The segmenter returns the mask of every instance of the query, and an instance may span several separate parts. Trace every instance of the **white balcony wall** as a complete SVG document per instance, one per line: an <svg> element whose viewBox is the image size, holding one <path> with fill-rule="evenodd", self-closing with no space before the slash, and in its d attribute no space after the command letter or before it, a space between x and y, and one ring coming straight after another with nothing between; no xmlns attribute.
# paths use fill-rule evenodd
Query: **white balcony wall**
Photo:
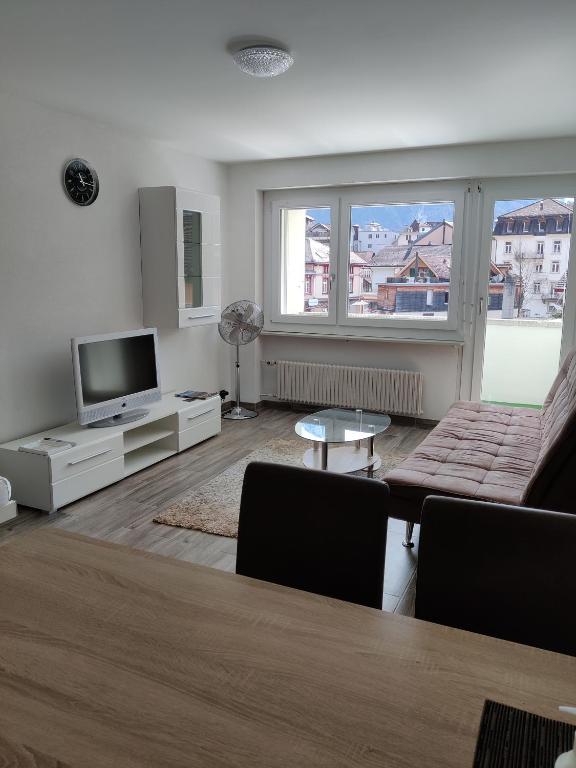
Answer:
<svg viewBox="0 0 576 768"><path fill-rule="evenodd" d="M560 352L562 320L505 320L489 319L487 324L483 379L481 397L485 401L512 404L541 406L558 370Z"/></svg>

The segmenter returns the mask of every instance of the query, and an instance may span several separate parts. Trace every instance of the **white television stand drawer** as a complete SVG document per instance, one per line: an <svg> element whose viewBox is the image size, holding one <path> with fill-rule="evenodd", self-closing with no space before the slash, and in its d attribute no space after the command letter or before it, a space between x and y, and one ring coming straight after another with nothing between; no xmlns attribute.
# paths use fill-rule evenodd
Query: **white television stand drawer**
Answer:
<svg viewBox="0 0 576 768"><path fill-rule="evenodd" d="M50 457L51 475L52 482L56 483L65 479L85 472L102 464L123 456L123 435L117 435L91 444L78 446Z"/></svg>
<svg viewBox="0 0 576 768"><path fill-rule="evenodd" d="M221 429L221 410L220 399L217 395L204 401L185 402L168 393L161 400L150 407L150 413L141 420L107 428L93 429L75 423L0 445L0 475L6 476L12 484L12 496L19 504L51 512L205 440L219 433ZM19 451L19 446L43 437L52 437L77 443L74 447L51 456Z"/></svg>

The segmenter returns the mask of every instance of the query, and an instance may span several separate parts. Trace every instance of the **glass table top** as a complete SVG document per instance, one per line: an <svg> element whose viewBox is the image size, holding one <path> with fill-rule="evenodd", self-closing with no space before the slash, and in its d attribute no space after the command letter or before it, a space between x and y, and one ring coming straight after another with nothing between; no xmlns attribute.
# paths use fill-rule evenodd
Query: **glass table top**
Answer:
<svg viewBox="0 0 576 768"><path fill-rule="evenodd" d="M356 410L344 409L326 409L306 416L298 421L295 426L296 434L310 440L325 443L345 443L369 438L386 430L392 421L389 416L360 409Z"/></svg>

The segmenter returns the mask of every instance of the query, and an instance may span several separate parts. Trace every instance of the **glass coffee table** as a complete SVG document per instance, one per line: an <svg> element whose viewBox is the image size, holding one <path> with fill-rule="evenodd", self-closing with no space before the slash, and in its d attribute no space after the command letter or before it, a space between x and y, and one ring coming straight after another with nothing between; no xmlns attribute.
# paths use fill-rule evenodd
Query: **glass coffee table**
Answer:
<svg viewBox="0 0 576 768"><path fill-rule="evenodd" d="M389 416L360 409L354 410L333 408L319 411L299 420L295 426L296 434L313 442L313 447L305 451L303 458L304 465L309 468L327 470L340 473L348 473L366 469L370 475L381 466L380 457L374 451L374 437L387 429L392 421ZM362 445L362 441L368 440L368 445Z"/></svg>

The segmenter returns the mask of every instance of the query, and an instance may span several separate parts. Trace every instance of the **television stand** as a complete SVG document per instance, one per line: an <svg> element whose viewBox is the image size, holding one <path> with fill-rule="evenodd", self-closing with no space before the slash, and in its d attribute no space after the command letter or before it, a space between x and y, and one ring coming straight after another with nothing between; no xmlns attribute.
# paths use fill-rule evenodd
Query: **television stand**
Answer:
<svg viewBox="0 0 576 768"><path fill-rule="evenodd" d="M162 400L150 405L149 412L134 422L116 422L107 429L88 429L75 422L0 445L0 474L10 480L14 499L21 505L51 512L189 448L221 432L221 401L218 395L205 400L186 402L170 393L163 395ZM45 437L51 437L75 443L73 447L50 456L22 451L18 447Z"/></svg>
<svg viewBox="0 0 576 768"><path fill-rule="evenodd" d="M150 413L149 409L131 409L131 410L106 418L92 422L87 425L90 428L102 428L111 427L128 423L142 419Z"/></svg>

